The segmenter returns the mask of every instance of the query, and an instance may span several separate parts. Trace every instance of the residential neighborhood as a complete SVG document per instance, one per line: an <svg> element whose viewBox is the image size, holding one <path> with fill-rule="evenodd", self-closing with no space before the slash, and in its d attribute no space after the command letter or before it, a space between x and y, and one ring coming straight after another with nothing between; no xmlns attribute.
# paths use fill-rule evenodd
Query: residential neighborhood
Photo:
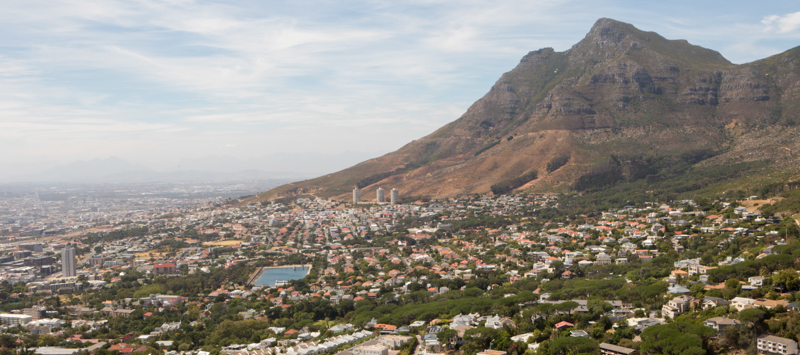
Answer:
<svg viewBox="0 0 800 355"><path fill-rule="evenodd" d="M354 354L358 355L437 354L561 354L566 348L601 354L662 353L664 344L656 342L659 333L691 332L686 346L720 352L724 349L751 349L769 353L797 354L794 326L800 319L796 297L800 284L796 270L797 230L795 221L750 213L734 200L662 202L576 213L558 195L503 195L427 201L408 204L350 204L318 198L239 206L233 201L209 202L166 210L132 211L72 235L9 239L3 246L0 296L5 349L33 349L40 354L162 353L172 355ZM265 277L280 270L299 272L302 276L265 283Z"/></svg>

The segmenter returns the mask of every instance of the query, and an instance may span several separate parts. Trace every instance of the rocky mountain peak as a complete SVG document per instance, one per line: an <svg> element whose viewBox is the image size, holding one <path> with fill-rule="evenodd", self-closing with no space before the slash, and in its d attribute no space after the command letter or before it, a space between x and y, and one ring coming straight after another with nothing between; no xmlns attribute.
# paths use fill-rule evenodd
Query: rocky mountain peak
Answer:
<svg viewBox="0 0 800 355"><path fill-rule="evenodd" d="M515 68L503 74L495 84L459 118L428 136L410 143L397 151L324 177L284 186L258 196L253 201L298 196L310 193L320 196L348 199L352 185L363 186L362 197L374 193L378 186L397 188L407 196L456 196L460 194L495 192L497 186L523 190L554 192L598 188L624 180L633 182L651 175L668 175L673 164L715 156L703 164L718 166L739 162L781 158L784 166L800 165L800 159L788 156L800 149L800 98L800 48L743 66L732 64L715 51L694 45L684 40L669 40L656 33L640 30L629 24L602 17L595 23L585 37L568 51L558 52L551 47L528 52ZM569 157L563 166L553 170L553 162Z"/></svg>
<svg viewBox="0 0 800 355"><path fill-rule="evenodd" d="M606 18L600 18L593 26L586 36L584 41L587 41L592 44L602 47L611 47L618 46L631 32L636 30L633 26L610 19Z"/></svg>

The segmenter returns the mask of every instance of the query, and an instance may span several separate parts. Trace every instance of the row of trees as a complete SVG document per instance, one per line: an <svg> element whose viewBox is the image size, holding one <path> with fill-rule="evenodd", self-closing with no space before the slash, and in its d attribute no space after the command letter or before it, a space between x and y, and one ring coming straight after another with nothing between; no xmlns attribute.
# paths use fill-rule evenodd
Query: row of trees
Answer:
<svg viewBox="0 0 800 355"><path fill-rule="evenodd" d="M538 178L538 173L536 170L532 170L518 177L502 181L498 183L491 185L491 190L494 195L500 195L505 194L528 183L529 182Z"/></svg>

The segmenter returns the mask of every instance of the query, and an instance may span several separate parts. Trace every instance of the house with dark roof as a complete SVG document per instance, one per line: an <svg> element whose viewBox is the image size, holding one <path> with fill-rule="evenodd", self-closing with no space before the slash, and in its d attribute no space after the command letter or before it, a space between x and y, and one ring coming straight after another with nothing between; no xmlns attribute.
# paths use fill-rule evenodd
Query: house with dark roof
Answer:
<svg viewBox="0 0 800 355"><path fill-rule="evenodd" d="M722 298L707 296L703 297L702 308L704 310L721 306L727 306L731 304L731 302Z"/></svg>
<svg viewBox="0 0 800 355"><path fill-rule="evenodd" d="M732 326L739 329L741 322L737 320L725 317L715 317L709 319L704 322L704 325L711 328L716 330L717 332L721 332L725 328Z"/></svg>

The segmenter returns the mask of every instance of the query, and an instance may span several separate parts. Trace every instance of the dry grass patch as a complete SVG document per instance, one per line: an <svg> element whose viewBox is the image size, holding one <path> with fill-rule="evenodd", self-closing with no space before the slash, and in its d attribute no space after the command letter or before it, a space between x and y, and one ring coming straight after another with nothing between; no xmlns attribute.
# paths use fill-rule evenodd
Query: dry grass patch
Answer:
<svg viewBox="0 0 800 355"><path fill-rule="evenodd" d="M240 240L222 240L224 241L205 242L201 243L204 245L223 246L227 246L238 245L242 243L244 241Z"/></svg>
<svg viewBox="0 0 800 355"><path fill-rule="evenodd" d="M748 209L752 213L761 213L760 209L759 207L767 204L771 204L780 200L784 198L780 197L775 197L770 199L762 200L749 200L739 201L742 206Z"/></svg>
<svg viewBox="0 0 800 355"><path fill-rule="evenodd" d="M136 253L134 254L136 259L139 260L147 260L152 258L156 259L160 259L164 257L166 253L155 251L146 251L148 252L144 252Z"/></svg>

